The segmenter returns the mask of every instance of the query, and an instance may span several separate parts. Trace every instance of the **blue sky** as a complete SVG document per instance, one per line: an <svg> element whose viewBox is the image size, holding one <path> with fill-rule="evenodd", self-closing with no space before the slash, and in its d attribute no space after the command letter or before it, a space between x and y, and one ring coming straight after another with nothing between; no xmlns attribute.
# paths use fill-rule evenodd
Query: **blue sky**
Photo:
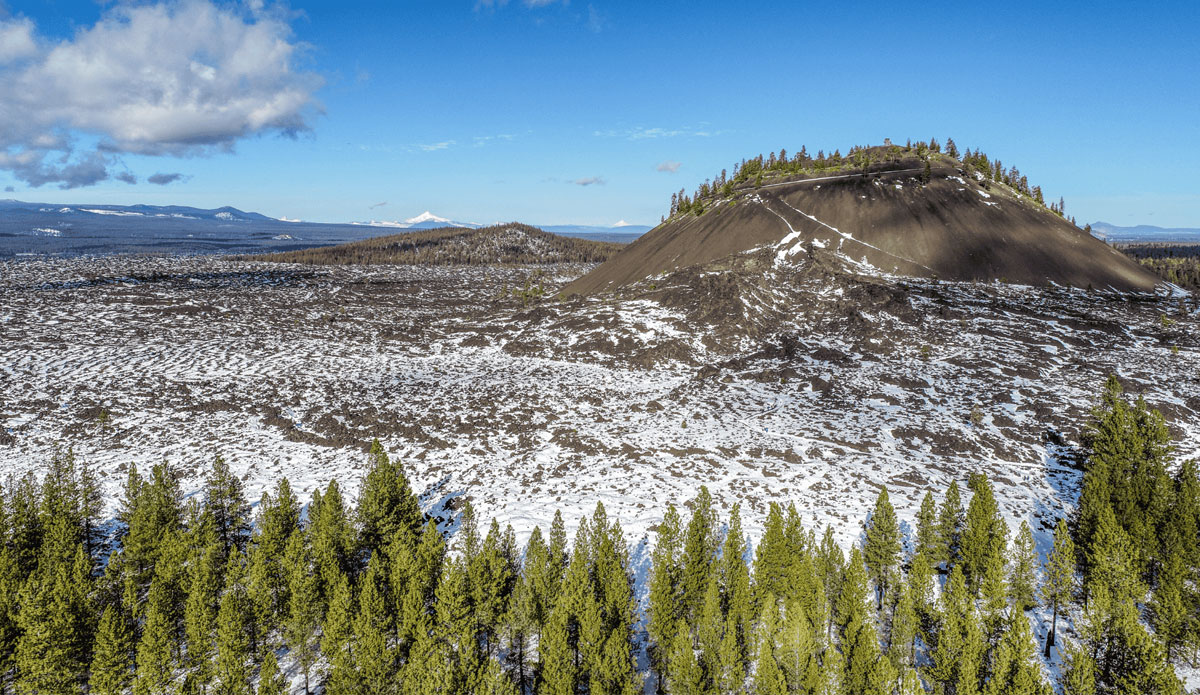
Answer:
<svg viewBox="0 0 1200 695"><path fill-rule="evenodd" d="M0 23L0 71L74 87L47 91L43 101L20 94L23 111L0 113L0 161L0 196L51 202L145 203L235 207L313 221L402 219L427 209L458 220L656 224L673 190L693 187L741 158L785 147L829 150L883 141L948 136L1017 166L1082 221L1200 227L1200 3L1111 4L847 3L548 2L293 2L287 6L203 1L102 3L85 0L9 1L0 18L32 35L34 47L5 62L3 27ZM46 55L65 44L90 45L88 56L132 45L113 62L132 72L137 66L137 27L154 27L142 68L164 73L127 107L101 118L99 104L129 98L117 79L108 93L77 97L82 81ZM227 61L267 41L285 42L287 55L251 76L223 82ZM201 22L183 20L184 8L207 11L213 27L249 26L240 49ZM146 106L166 86L200 79L199 97ZM165 186L147 182L153 174L181 174ZM70 139L71 145L45 145L49 132ZM274 108L264 121L255 99ZM101 21L108 32L83 39ZM63 162L91 164L70 171ZM39 127L14 127L5 118ZM29 166L30 151L44 158Z"/></svg>

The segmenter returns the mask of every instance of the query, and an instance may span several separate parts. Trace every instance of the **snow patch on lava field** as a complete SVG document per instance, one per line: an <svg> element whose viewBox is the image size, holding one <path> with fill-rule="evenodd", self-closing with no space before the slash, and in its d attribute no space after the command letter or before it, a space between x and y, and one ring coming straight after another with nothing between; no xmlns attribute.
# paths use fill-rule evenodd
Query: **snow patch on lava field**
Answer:
<svg viewBox="0 0 1200 695"><path fill-rule="evenodd" d="M38 470L56 445L69 446L100 470L112 508L129 464L144 467L165 459L182 468L188 493L199 489L208 462L219 453L228 458L254 498L285 474L304 497L333 478L354 495L371 437L378 437L406 466L428 512L449 519L452 499L468 495L483 515L512 523L522 538L562 509L570 527L601 500L636 541L659 522L667 502L682 503L707 484L724 510L739 502L752 537L771 502L794 502L813 528L834 523L843 543L851 543L879 486L888 485L901 517L911 520L926 488L938 490L978 469L990 474L1013 527L1027 517L1046 546L1048 531L1078 493L1072 443L1105 375L1112 372L1166 414L1185 457L1200 450L1198 321L1186 298L1128 300L1075 290L891 280L873 283L819 276L765 274L761 285L723 284L720 271L684 291L676 278L642 294L522 304L503 289L522 286L532 269L306 267L199 259L107 259L6 262L0 282L0 420L5 473ZM695 318L696 306L736 305L746 331L721 339L721 326ZM552 292L587 268L558 266L541 279ZM721 293L721 301L707 302L704 291Z"/></svg>

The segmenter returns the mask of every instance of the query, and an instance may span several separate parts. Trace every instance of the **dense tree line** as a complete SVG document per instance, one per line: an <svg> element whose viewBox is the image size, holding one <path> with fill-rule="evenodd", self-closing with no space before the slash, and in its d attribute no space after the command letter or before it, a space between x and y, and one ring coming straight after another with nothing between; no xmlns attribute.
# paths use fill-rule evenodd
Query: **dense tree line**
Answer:
<svg viewBox="0 0 1200 695"><path fill-rule="evenodd" d="M475 229L452 227L392 234L333 246L237 257L241 260L254 260L315 265L336 265L361 264L461 266L484 265L526 265L568 263L602 263L624 247L620 244L557 235L517 222Z"/></svg>
<svg viewBox="0 0 1200 695"><path fill-rule="evenodd" d="M522 550L511 527L481 526L469 504L462 509L452 547L421 509L400 466L375 442L356 506L348 504L335 480L303 507L285 478L261 498L253 517L239 480L221 458L214 461L201 494L184 500L178 476L166 463L128 472L114 538L102 533L100 491L93 473L68 453L55 456L44 476L9 479L0 502L0 690L22 693L195 693L275 695L291 691L290 674L305 693L508 693L633 695L647 683L659 693L1048 695L1053 692L1040 663L1029 610L1044 605L1053 622L1044 650L1065 656L1060 687L1063 693L1182 693L1170 661L1195 661L1200 639L1199 479L1194 463L1174 465L1163 418L1110 380L1086 430L1088 464L1077 514L1057 524L1052 551L1041 560L1027 522L1010 532L987 477L979 473L923 498L907 543L886 488L880 490L858 543L845 554L830 529L805 529L795 506L770 505L762 536L751 550L737 505L724 520L704 486L684 513L669 503L655 535L645 606L637 606L630 556L620 527L599 504L569 542L560 514L546 534L536 528ZM1055 637L1066 615L1077 637ZM650 673L637 667L644 646Z"/></svg>
<svg viewBox="0 0 1200 695"><path fill-rule="evenodd" d="M1190 290L1200 290L1200 244L1152 243L1139 243L1137 244L1118 244L1117 248L1157 274L1165 280Z"/></svg>
<svg viewBox="0 0 1200 695"><path fill-rule="evenodd" d="M689 196L684 189L672 194L668 217L691 214L700 215L723 200L731 198L735 191L751 186L758 187L766 181L854 172L868 173L875 164L922 163L923 169L919 179L926 184L931 180L931 163L962 169L969 176L978 176L985 186L994 183L1002 184L1062 217L1066 217L1064 200L1047 203L1040 186L1031 186L1027 177L1014 166L1007 167L998 159L993 159L981 150L967 148L961 151L952 138L947 138L944 147L935 137L926 142L907 142L903 147L886 142L882 147L853 146L844 157L838 149L828 155L821 149L813 157L804 146L790 155L785 149L741 161L734 166L732 176L725 170L700 184L696 191Z"/></svg>

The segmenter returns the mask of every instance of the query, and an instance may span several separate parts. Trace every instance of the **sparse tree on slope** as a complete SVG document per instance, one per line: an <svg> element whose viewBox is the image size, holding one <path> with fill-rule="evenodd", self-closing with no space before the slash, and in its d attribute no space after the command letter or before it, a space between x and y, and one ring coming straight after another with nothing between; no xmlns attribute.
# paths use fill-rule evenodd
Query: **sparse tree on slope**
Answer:
<svg viewBox="0 0 1200 695"><path fill-rule="evenodd" d="M1073 599L1075 591L1075 565L1076 551L1066 522L1060 518L1055 530L1053 550L1047 558L1045 573L1046 580L1042 587L1042 595L1043 603L1052 609L1052 626L1046 640L1045 655L1048 658L1055 643L1058 616Z"/></svg>

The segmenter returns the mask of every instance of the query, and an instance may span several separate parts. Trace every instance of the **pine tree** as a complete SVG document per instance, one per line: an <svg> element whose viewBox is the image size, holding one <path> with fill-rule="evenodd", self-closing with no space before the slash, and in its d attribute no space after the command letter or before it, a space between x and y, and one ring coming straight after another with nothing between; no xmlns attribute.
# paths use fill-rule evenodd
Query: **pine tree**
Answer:
<svg viewBox="0 0 1200 695"><path fill-rule="evenodd" d="M846 662L843 687L849 692L885 695L894 676L891 664L882 657L878 636L867 602L866 574L857 545L852 549L842 593L838 605L838 616L841 627L842 644Z"/></svg>
<svg viewBox="0 0 1200 695"><path fill-rule="evenodd" d="M948 488L939 512L937 524L938 556L933 559L935 566L942 563L948 570L959 561L961 535L964 515L957 481L952 481Z"/></svg>
<svg viewBox="0 0 1200 695"><path fill-rule="evenodd" d="M670 664L668 684L669 693L701 693L705 691L704 674L696 658L690 630L686 623L681 620L677 622L676 635L671 639L670 655L669 659L664 661Z"/></svg>
<svg viewBox="0 0 1200 695"><path fill-rule="evenodd" d="M85 553L78 527L68 519L61 518L48 520L49 531L42 549L42 556L37 571L25 584L19 594L20 609L16 622L20 632L15 651L17 672L16 687L21 692L77 692L83 684L93 626L90 612L91 560Z"/></svg>
<svg viewBox="0 0 1200 695"><path fill-rule="evenodd" d="M155 581L151 586L145 612L145 618L136 658L136 679L134 683L134 695L156 695L167 692L174 668L174 660L172 656L171 637L173 627L168 620L169 609L167 605L166 592L161 582Z"/></svg>
<svg viewBox="0 0 1200 695"><path fill-rule="evenodd" d="M1014 611L1010 622L996 650L990 677L987 682L984 691L986 695L1051 695L1052 691L1044 680L1037 659L1037 647L1030 628L1028 619L1022 611Z"/></svg>
<svg viewBox="0 0 1200 695"><path fill-rule="evenodd" d="M214 634L217 619L221 589L217 574L217 565L224 550L217 542L206 548L201 548L193 556L189 569L189 586L184 612L185 632L188 646L186 660L189 676L196 685L205 691L215 676L214 659L216 649Z"/></svg>
<svg viewBox="0 0 1200 695"><path fill-rule="evenodd" d="M1031 529L1023 519L1014 543L1009 581L1009 595L1017 610L1024 612L1037 605L1036 589L1037 585L1036 571L1038 563L1037 553Z"/></svg>
<svg viewBox="0 0 1200 695"><path fill-rule="evenodd" d="M1095 668L1095 661L1081 645L1067 643L1064 651L1064 663L1062 683L1062 695L1095 695L1097 690Z"/></svg>
<svg viewBox="0 0 1200 695"><path fill-rule="evenodd" d="M251 639L251 648L255 661L258 661L262 652L273 648L275 632L281 622L277 617L275 605L280 585L285 583L286 575L282 576L274 561L268 558L263 547L255 543L248 544L246 585L248 604L248 628Z"/></svg>
<svg viewBox="0 0 1200 695"><path fill-rule="evenodd" d="M956 564L952 569L944 591L940 597L940 608L941 620L936 633L936 639L929 656L930 665L927 670L929 678L943 689L953 688L959 680L959 674L964 662L964 654L967 650L966 639L969 626L977 621L961 566Z"/></svg>
<svg viewBox="0 0 1200 695"><path fill-rule="evenodd" d="M628 557L619 523L607 523L603 505L598 503L592 519L595 590L595 599L581 624L581 633L586 650L586 661L590 668L589 688L592 693L610 693L614 695L633 695L639 688L634 659L633 626L636 621L632 579L628 571Z"/></svg>
<svg viewBox="0 0 1200 695"><path fill-rule="evenodd" d="M818 574L826 599L828 621L826 625L827 640L831 638L836 615L836 606L841 594L844 559L841 548L834 539L831 526L826 528L816 556Z"/></svg>
<svg viewBox="0 0 1200 695"><path fill-rule="evenodd" d="M878 494L869 524L866 530L866 541L863 548L863 555L868 575L876 587L877 610L882 610L885 596L892 582L892 577L899 563L900 547L900 533L894 509L891 505L886 487L883 487Z"/></svg>
<svg viewBox="0 0 1200 695"><path fill-rule="evenodd" d="M722 598L725 620L725 636L722 641L722 672L725 679L740 688L742 679L749 664L750 634L754 610L750 574L745 558L748 550L742 529L740 506L736 503L732 509L721 553L720 566L720 583L723 589ZM817 586L812 586L812 593L817 593ZM735 687L731 685L727 690L732 691Z"/></svg>
<svg viewBox="0 0 1200 695"><path fill-rule="evenodd" d="M250 507L244 496L241 480L234 475L223 457L217 456L208 474L205 484L205 507L212 517L217 536L228 555L233 548L244 549L249 527Z"/></svg>
<svg viewBox="0 0 1200 695"><path fill-rule="evenodd" d="M535 616L539 609L531 594L529 581L524 572L519 572L514 586L510 612L507 618L509 652L507 656L508 663L512 665L515 684L518 692L524 693L532 685L528 668L528 651L531 645L530 637L534 632L536 623ZM531 535L530 542L527 546L527 554L536 542L542 549L537 552L544 552L544 543L541 539L540 532L535 526L536 539Z"/></svg>
<svg viewBox="0 0 1200 695"><path fill-rule="evenodd" d="M822 658L821 683L815 695L841 695L845 692L843 688L845 676L845 661L840 652L831 645L826 648Z"/></svg>
<svg viewBox="0 0 1200 695"><path fill-rule="evenodd" d="M809 621L802 606L797 599L786 604L785 617L777 652L777 660L783 672L790 692L812 692L820 685L820 665L818 657L818 645L814 639L813 627Z"/></svg>
<svg viewBox="0 0 1200 695"><path fill-rule="evenodd" d="M1011 593L1004 582L1004 567L1001 554L990 555L980 581L981 620L985 638L988 644L988 655L997 646L1006 624L1008 611L1008 597Z"/></svg>
<svg viewBox="0 0 1200 695"><path fill-rule="evenodd" d="M719 577L714 573L710 581L697 622L695 640L699 653L698 659L706 684L719 682L722 669L720 658L721 644L724 640L725 624Z"/></svg>
<svg viewBox="0 0 1200 695"><path fill-rule="evenodd" d="M341 695L357 692L357 676L350 650L350 644L352 640L352 622L354 610L350 584L345 575L335 570L329 585L329 602L324 621L320 645L321 652L329 664L325 680L325 691L331 695Z"/></svg>
<svg viewBox="0 0 1200 695"><path fill-rule="evenodd" d="M712 505L712 498L706 486L701 486L700 492L692 502L692 515L685 532L683 550L683 572L681 582L681 608L690 625L694 627L713 568L713 559L717 550L719 541L717 534L717 517Z"/></svg>
<svg viewBox="0 0 1200 695"><path fill-rule="evenodd" d="M368 552L383 547L385 540L390 539L397 530L401 530L415 543L423 524L423 517L416 497L400 466L389 458L378 440L373 440L370 451L368 471L362 483L357 510L361 547Z"/></svg>
<svg viewBox="0 0 1200 695"><path fill-rule="evenodd" d="M1046 640L1045 655L1048 659L1056 637L1058 616L1073 598L1075 591L1075 565L1076 551L1066 522L1060 518L1055 530L1053 551L1048 555L1045 570L1046 580L1042 587L1043 604L1050 606L1052 613L1052 626Z"/></svg>
<svg viewBox="0 0 1200 695"><path fill-rule="evenodd" d="M791 581L791 556L786 534L782 508L777 503L771 502L765 523L763 535L756 549L754 566L755 588L760 600L768 594L778 597L787 597L794 588Z"/></svg>
<svg viewBox="0 0 1200 695"><path fill-rule="evenodd" d="M854 623L862 624L866 622L866 602L868 598L868 590L866 573L858 546L854 546L846 567L839 596L836 605L835 615L840 637L845 639L847 629Z"/></svg>
<svg viewBox="0 0 1200 695"><path fill-rule="evenodd" d="M656 533L657 539L653 553L647 614L647 628L649 639L648 652L652 668L657 674L658 692L662 692L662 682L669 663L669 654L674 648L679 621L682 617L680 602L682 578L682 546L679 514L673 504L669 504Z"/></svg>
<svg viewBox="0 0 1200 695"><path fill-rule="evenodd" d="M348 575L354 570L352 557L355 544L355 536L337 480L332 480L323 495L315 492L309 508L309 527L308 532L312 554L317 568L319 594L325 602L329 602L329 596L339 575Z"/></svg>
<svg viewBox="0 0 1200 695"><path fill-rule="evenodd" d="M237 553L230 558L225 588L221 596L217 618L215 675L217 684L213 691L218 695L249 695L250 687L247 675L247 665L251 652L249 633L249 600L244 583L244 558ZM235 542L231 523L230 543Z"/></svg>
<svg viewBox="0 0 1200 695"><path fill-rule="evenodd" d="M253 584L256 604L267 603L258 606L258 610L265 612L264 618L271 624L282 621L286 618L289 603L288 588L289 569L282 564L287 555L287 546L292 536L300 527L299 513L300 506L287 478L283 478L277 483L274 494L264 493L260 502L256 532L252 539L258 565L252 564Z"/></svg>
<svg viewBox="0 0 1200 695"><path fill-rule="evenodd" d="M934 574L931 564L931 560L923 554L919 554L914 557L908 577L907 585L918 621L919 628L918 633L926 638L926 642L930 642L928 635L932 632L936 611L933 600Z"/></svg>
<svg viewBox="0 0 1200 695"><path fill-rule="evenodd" d="M426 525L417 546L408 557L401 556L393 562L391 582L397 604L398 631L402 656L407 656L409 647L413 645L423 631L427 631L427 627L423 627L432 617L436 592L443 570L443 563L446 550L445 543L434 521L430 520Z"/></svg>
<svg viewBox="0 0 1200 695"><path fill-rule="evenodd" d="M320 608L318 604L317 583L310 554L305 543L305 534L300 530L294 530L287 543L286 558L288 595L289 599L284 627L284 638L290 652L300 666L305 681L305 695L309 695L311 671L317 660L318 629L320 624Z"/></svg>
<svg viewBox="0 0 1200 695"><path fill-rule="evenodd" d="M361 584L358 605L358 611L353 623L353 648L355 664L359 674L360 687L370 693L386 693L392 689L393 675L396 668L395 654L388 644L388 635L393 632L393 625L388 612L383 583L383 563L379 554L372 556Z"/></svg>
<svg viewBox="0 0 1200 695"><path fill-rule="evenodd" d="M757 655L754 679L754 692L758 695L783 695L788 692L785 675L779 665L776 654L777 649L776 642L780 631L778 601L772 594L764 597L759 623Z"/></svg>
<svg viewBox="0 0 1200 695"><path fill-rule="evenodd" d="M108 606L103 609L97 632L94 653L90 669L89 692L95 695L123 695L133 684L132 654L133 646L127 618L117 607Z"/></svg>
<svg viewBox="0 0 1200 695"><path fill-rule="evenodd" d="M961 543L964 575L972 592L977 595L987 566L996 557L1001 555L1003 545L1006 541L1006 528L1001 518L991 485L985 475L978 473L971 475L969 485L974 493L967 512Z"/></svg>
<svg viewBox="0 0 1200 695"><path fill-rule="evenodd" d="M917 528L914 555L923 555L935 563L943 554L939 541L936 505L931 491L925 491L917 516Z"/></svg>
<svg viewBox="0 0 1200 695"><path fill-rule="evenodd" d="M1189 615L1189 608L1185 599L1186 583L1186 574L1181 553L1174 553L1169 556L1151 600L1151 623L1157 637L1161 640L1168 659L1184 646L1189 630L1189 623L1195 620L1194 616Z"/></svg>
<svg viewBox="0 0 1200 695"><path fill-rule="evenodd" d="M913 589L907 584L901 584L893 611L890 627L888 655L897 671L901 671L904 667L914 665L916 656L915 645L919 627L919 618L913 599Z"/></svg>
<svg viewBox="0 0 1200 695"><path fill-rule="evenodd" d="M288 684L284 675L280 672L276 655L273 650L267 650L260 671L257 695L288 695Z"/></svg>
<svg viewBox="0 0 1200 695"><path fill-rule="evenodd" d="M514 582L514 578L501 547L501 534L498 523L493 519L488 533L479 549L469 561L466 569L471 603L477 632L486 655L490 657L497 652L501 618L506 613Z"/></svg>

